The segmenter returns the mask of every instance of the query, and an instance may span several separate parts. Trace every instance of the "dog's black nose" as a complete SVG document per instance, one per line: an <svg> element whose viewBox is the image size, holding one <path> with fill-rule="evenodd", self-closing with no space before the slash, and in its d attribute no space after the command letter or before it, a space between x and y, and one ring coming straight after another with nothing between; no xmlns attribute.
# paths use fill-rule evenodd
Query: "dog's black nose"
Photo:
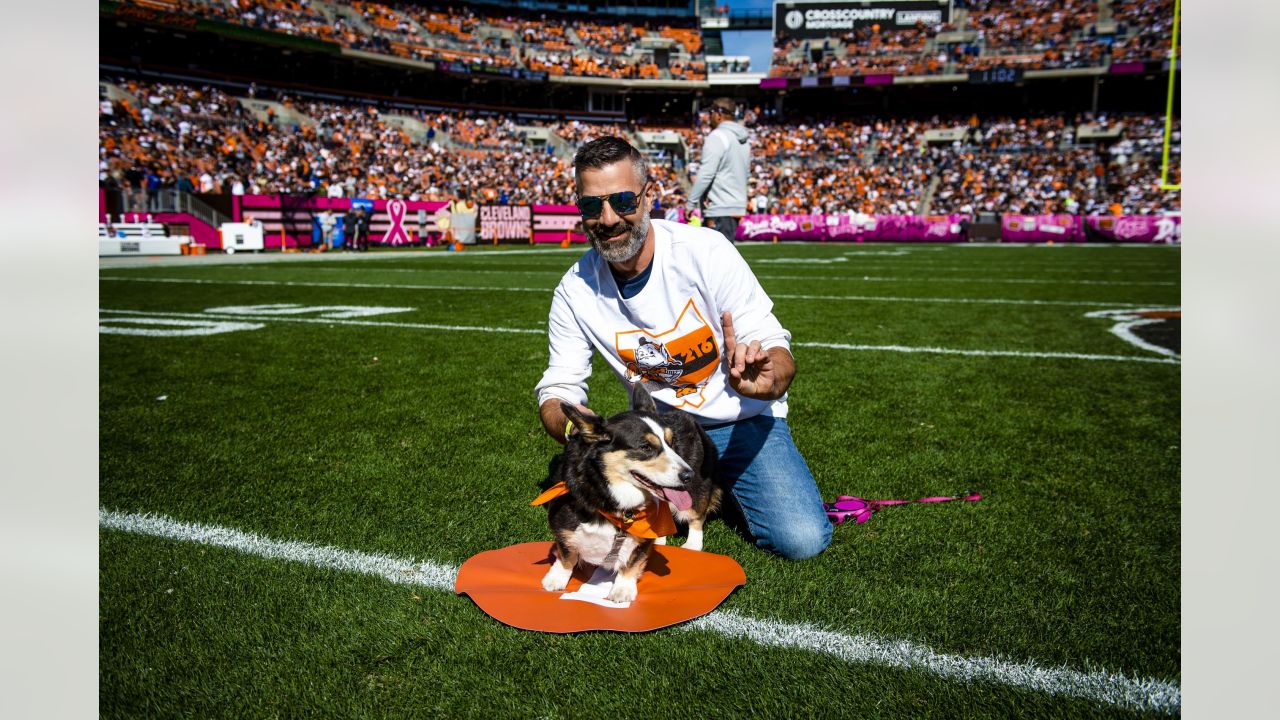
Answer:
<svg viewBox="0 0 1280 720"><path fill-rule="evenodd" d="M678 478L681 482L686 484L693 479L693 471L690 469L686 470L683 470L678 473Z"/></svg>

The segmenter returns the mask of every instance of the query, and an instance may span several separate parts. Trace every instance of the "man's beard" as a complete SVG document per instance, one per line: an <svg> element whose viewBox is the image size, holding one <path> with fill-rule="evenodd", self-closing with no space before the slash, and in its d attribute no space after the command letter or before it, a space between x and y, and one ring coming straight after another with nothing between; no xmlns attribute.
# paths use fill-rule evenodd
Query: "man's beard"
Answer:
<svg viewBox="0 0 1280 720"><path fill-rule="evenodd" d="M631 229L628 235L624 239L614 241L606 245L606 241L623 228L617 226L607 229L599 225L585 228L593 246L601 257L611 263L624 263L629 261L639 254L650 229L650 218L641 211L641 219L639 223L631 225L626 220L622 220L622 226L630 225Z"/></svg>

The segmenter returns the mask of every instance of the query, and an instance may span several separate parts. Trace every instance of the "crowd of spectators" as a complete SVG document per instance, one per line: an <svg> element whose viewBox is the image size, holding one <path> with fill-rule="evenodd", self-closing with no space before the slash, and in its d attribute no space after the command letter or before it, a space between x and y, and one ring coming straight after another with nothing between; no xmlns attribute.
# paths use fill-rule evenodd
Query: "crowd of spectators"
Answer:
<svg viewBox="0 0 1280 720"><path fill-rule="evenodd" d="M615 126L596 123L590 123L577 120L569 120L555 126L554 133L572 147L577 146L599 137L616 134L618 130Z"/></svg>
<svg viewBox="0 0 1280 720"><path fill-rule="evenodd" d="M428 127L430 137L456 133L468 147L446 146L434 139L415 142L403 128L385 121L378 110L370 105L302 102L284 95L279 102L312 121L284 127L252 115L234 99L211 87L183 88L167 84L117 80L117 84L139 99L140 109L126 99L100 103L99 181L105 188L122 190L132 208L146 208L148 196L160 190L242 194L294 194L437 200L452 200L463 189L484 202L571 203L573 198L571 165L564 159L516 141L509 119L479 118L469 113L417 113L413 119Z"/></svg>
<svg viewBox="0 0 1280 720"><path fill-rule="evenodd" d="M238 170L262 138L271 132L268 122L252 119L235 100L213 88L193 88L163 84L145 85L130 81L122 85L136 97L136 103L124 99L100 102L99 180L106 188L122 190L135 206L145 207L148 195L162 188L171 188L194 192L246 192Z"/></svg>
<svg viewBox="0 0 1280 720"><path fill-rule="evenodd" d="M500 68L520 68L553 74L617 78L706 80L707 70L700 29L653 25L512 15L465 4L449 4L439 7L354 0L123 0L130 3L226 21L268 31L311 37L361 50L420 60L458 61ZM1106 66L1109 62L1152 61L1167 57L1173 21L1173 0L1116 0L1113 6L1117 34L1097 33L1098 0L971 0L955 5L968 13L962 27L945 24L898 29L874 25L812 41L779 37L769 74L776 77L870 74L927 75L1002 67L1040 69ZM667 38L684 52L663 70L639 42L646 36ZM939 33L958 29L972 31L977 38L960 42L936 42ZM726 61L713 69L737 72L744 69Z"/></svg>
<svg viewBox="0 0 1280 720"><path fill-rule="evenodd" d="M592 25L584 24L573 28L582 46L613 55L628 55L634 50L643 34L643 30L630 25Z"/></svg>
<svg viewBox="0 0 1280 720"><path fill-rule="evenodd" d="M312 36L334 41L342 32L341 24L335 27L323 13L318 10L307 0L239 0L232 2L213 0L148 0L136 3L154 7L160 6L174 12L217 19L257 29L294 35Z"/></svg>
<svg viewBox="0 0 1280 720"><path fill-rule="evenodd" d="M446 120L448 113L442 113L437 116L437 120L451 135L454 143L472 149L478 149L490 151L517 151L525 145L525 139L514 120L507 116L463 118Z"/></svg>
<svg viewBox="0 0 1280 720"><path fill-rule="evenodd" d="M347 0L122 0L127 4L143 5L204 18L209 18L274 32L315 38L353 49L425 61L438 60L541 71L558 75L596 76L624 79L661 79L706 80L706 70L700 29L676 28L661 23L632 25L585 20L517 16L458 3L429 8L418 5ZM645 35L669 39L680 49L665 70L656 65L652 52L641 50L640 41Z"/></svg>
<svg viewBox="0 0 1280 720"><path fill-rule="evenodd" d="M571 203L574 196L570 158L575 147L597 136L643 130L672 130L684 138L693 173L707 127L625 126L569 121L548 124L564 148L537 147L529 143L514 118L461 111L395 111L426 128L425 135L410 134L406 121L389 121L378 108L366 103L317 102L284 95L277 97L290 121L253 115L238 100L215 88L115 80L133 99L100 102L99 180L107 189L121 189L136 207L157 190L176 189L192 192L318 194L450 201L464 190L481 202ZM1180 209L1178 193L1159 190L1164 121L1159 116L1114 117L1066 116L832 119L828 118L780 118L752 109L745 114L753 146L752 208L769 213L825 212L910 213L921 211L927 197L930 212L1105 212L1148 213ZM663 154L653 171L662 208L681 205L689 178L684 161ZM1074 129L1086 121L1101 128L1123 126L1113 140L1076 139ZM1180 184L1181 129L1175 121L1171 134L1171 183ZM959 131L941 143L931 130Z"/></svg>
<svg viewBox="0 0 1280 720"><path fill-rule="evenodd" d="M824 39L788 39L773 49L771 76L821 75L847 75L872 72L893 71L899 74L933 74L939 71L946 58L924 53L926 41L946 26L929 28L922 23L916 27L882 32L879 25L869 26Z"/></svg>
<svg viewBox="0 0 1280 720"><path fill-rule="evenodd" d="M928 167L900 161L891 164L873 165L850 165L842 163L820 163L802 167L798 166L756 165L753 178L756 182L754 195L762 199L753 199L753 210L760 213L777 214L809 214L855 212L889 214L913 214L917 211L929 179Z"/></svg>
<svg viewBox="0 0 1280 720"><path fill-rule="evenodd" d="M1043 49L1068 45L1077 41L1076 34L1097 20L1098 0L989 0L981 3L972 3L968 13L969 26L978 32L989 48Z"/></svg>
<svg viewBox="0 0 1280 720"><path fill-rule="evenodd" d="M559 52L546 52L539 50L525 55L526 66L531 70L547 72L552 75L562 75L607 77L621 79L661 79L660 69L652 61L652 57L647 55L639 62L632 61L619 56L597 57L589 53Z"/></svg>
<svg viewBox="0 0 1280 720"><path fill-rule="evenodd" d="M961 28L948 23L904 29L870 26L824 38L804 39L781 37L774 49L770 74L775 77L888 73L899 75L929 75L1004 67L1036 69L1099 67L1115 62L1160 60L1168 56L1173 20L1173 0L1117 0L1115 4L1116 33L1098 33L1098 0L971 0L964 4L967 13ZM938 34L958 29L973 32L964 40L939 41Z"/></svg>
<svg viewBox="0 0 1280 720"><path fill-rule="evenodd" d="M1113 62L1129 62L1162 60L1168 56L1171 42L1174 4L1173 0L1116 0L1113 6L1115 21L1127 31L1125 39L1116 41L1113 51ZM1180 58L1181 52L1180 45L1177 50Z"/></svg>
<svg viewBox="0 0 1280 720"><path fill-rule="evenodd" d="M957 212L965 214L986 211L1019 214L1044 214L1082 211L1098 212L1103 209L1095 203L1100 195L1100 168L1096 153L1091 149L1076 149L1053 153L994 152L965 149L957 151L938 148L929 152L940 179L932 209L936 212ZM1071 205L1082 201L1084 205L1078 208Z"/></svg>

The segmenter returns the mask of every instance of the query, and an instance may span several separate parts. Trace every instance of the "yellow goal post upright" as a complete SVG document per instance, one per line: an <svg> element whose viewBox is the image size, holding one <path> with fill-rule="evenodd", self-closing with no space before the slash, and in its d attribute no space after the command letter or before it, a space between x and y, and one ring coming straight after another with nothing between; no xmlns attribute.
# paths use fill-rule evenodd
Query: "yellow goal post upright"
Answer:
<svg viewBox="0 0 1280 720"><path fill-rule="evenodd" d="M1176 83L1178 60L1178 47L1180 23L1180 0L1175 0L1170 52L1169 57L1169 73L1164 131L1162 153L1160 189L1181 192L1181 184L1171 185L1168 180L1172 117Z"/></svg>

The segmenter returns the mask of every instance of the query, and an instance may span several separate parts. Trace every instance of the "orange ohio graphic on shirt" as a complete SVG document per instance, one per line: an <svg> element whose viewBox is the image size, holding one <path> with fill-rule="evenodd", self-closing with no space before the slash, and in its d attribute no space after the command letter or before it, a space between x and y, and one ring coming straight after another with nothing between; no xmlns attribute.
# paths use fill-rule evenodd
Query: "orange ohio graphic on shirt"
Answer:
<svg viewBox="0 0 1280 720"><path fill-rule="evenodd" d="M631 330L616 333L615 348L619 356L626 364L628 382L634 383L643 380L660 383L676 389L676 397L683 401L673 407L700 407L705 400L702 391L707 379L713 374L720 358L720 352L712 328L702 316L691 297L687 302L672 328L661 330Z"/></svg>

